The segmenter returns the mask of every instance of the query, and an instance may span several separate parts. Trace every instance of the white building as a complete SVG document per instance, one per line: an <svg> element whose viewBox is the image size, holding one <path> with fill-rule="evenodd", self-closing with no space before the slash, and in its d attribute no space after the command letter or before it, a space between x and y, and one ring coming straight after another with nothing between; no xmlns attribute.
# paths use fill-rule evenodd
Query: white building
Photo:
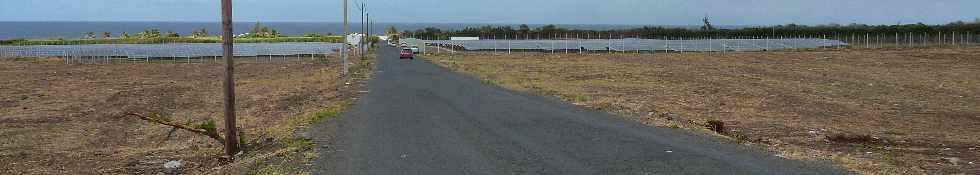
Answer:
<svg viewBox="0 0 980 175"><path fill-rule="evenodd" d="M365 35L357 33L354 33L347 35L347 42L348 44L356 47L357 46L359 46L361 38L365 37L363 36Z"/></svg>
<svg viewBox="0 0 980 175"><path fill-rule="evenodd" d="M480 40L480 38L478 37L450 37L450 40L457 41L471 41Z"/></svg>

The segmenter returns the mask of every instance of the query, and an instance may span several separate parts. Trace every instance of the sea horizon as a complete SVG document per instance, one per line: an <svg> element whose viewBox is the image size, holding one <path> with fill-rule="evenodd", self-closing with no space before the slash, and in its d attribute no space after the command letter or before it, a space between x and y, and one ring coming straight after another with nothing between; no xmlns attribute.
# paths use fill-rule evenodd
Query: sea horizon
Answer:
<svg viewBox="0 0 980 175"><path fill-rule="evenodd" d="M73 39L84 38L87 32L94 32L100 35L104 32L109 32L113 37L125 32L132 36L146 29L154 28L166 32L174 32L184 35L188 35L192 32L201 28L207 28L212 35L216 35L221 30L219 22L166 21L0 21L0 40L13 39ZM264 25L276 29L283 35L295 36L309 34L336 34L343 33L343 27L342 22L320 22L258 21ZM434 27L443 30L458 30L468 27L493 26L511 26L516 27L522 24L486 23L379 23L374 24L371 28L371 34L383 34L388 26L394 26L400 31L408 30L413 31L430 27ZM555 25L563 28L589 30L604 30L636 28L650 26L685 28L696 28L700 26L686 25L643 25L621 24L526 24L532 28L548 25ZM241 21L234 23L235 33L239 34L249 32L256 21ZM357 20L349 22L349 31L355 33L360 33L361 27ZM743 26L721 26L725 28L738 28Z"/></svg>

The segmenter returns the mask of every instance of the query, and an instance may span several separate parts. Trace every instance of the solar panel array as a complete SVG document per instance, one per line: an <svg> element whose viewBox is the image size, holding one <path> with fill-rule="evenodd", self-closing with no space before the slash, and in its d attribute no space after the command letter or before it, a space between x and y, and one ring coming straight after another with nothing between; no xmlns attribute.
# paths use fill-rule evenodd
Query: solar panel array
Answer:
<svg viewBox="0 0 980 175"><path fill-rule="evenodd" d="M576 40L475 40L461 41L439 40L427 40L423 42L434 44L457 46L471 51L480 50L504 50L508 49L519 50L578 50L621 51L662 51L666 50L673 51L755 51L785 49L829 47L848 44L837 40L804 38L792 39L715 39L693 40L671 40L649 39L598 39Z"/></svg>
<svg viewBox="0 0 980 175"><path fill-rule="evenodd" d="M172 57L179 58L212 57L223 56L223 46L219 43L177 43L173 44L106 44L84 45L42 45L20 46L0 46L0 56L7 57L58 57L62 56L85 57L115 57L138 58L168 58ZM259 56L280 56L322 54L328 54L341 47L340 43L305 42L301 43L235 43L234 55L242 57Z"/></svg>

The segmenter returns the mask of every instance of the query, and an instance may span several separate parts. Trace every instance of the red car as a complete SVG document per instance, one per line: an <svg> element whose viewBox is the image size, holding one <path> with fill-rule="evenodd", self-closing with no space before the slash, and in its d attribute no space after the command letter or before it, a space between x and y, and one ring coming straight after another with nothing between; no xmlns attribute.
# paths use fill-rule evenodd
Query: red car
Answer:
<svg viewBox="0 0 980 175"><path fill-rule="evenodd" d="M406 58L410 59L414 59L414 53L411 49L407 48L403 49L402 49L400 53L400 59L404 59Z"/></svg>

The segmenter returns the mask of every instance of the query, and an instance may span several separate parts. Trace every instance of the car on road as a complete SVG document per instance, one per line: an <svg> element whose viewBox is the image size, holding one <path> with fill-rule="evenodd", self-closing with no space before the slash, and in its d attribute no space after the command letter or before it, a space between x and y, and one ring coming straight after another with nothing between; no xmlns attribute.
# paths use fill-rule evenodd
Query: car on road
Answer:
<svg viewBox="0 0 980 175"><path fill-rule="evenodd" d="M398 58L403 59L407 58L410 59L414 59L415 55L412 49L406 48L404 49L402 49L400 53L400 57Z"/></svg>

